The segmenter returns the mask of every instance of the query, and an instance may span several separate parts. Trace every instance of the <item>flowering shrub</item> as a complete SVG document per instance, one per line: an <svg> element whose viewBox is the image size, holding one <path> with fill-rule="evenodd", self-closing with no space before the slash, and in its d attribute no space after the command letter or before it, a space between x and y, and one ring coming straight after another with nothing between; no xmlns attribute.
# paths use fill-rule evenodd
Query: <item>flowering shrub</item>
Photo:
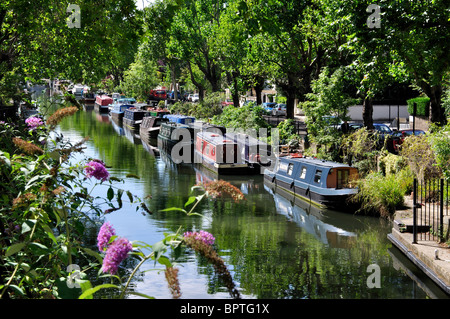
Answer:
<svg viewBox="0 0 450 319"><path fill-rule="evenodd" d="M30 117L25 120L25 122L31 130L35 130L36 129L40 126L44 124L44 123L41 118L35 117Z"/></svg>
<svg viewBox="0 0 450 319"><path fill-rule="evenodd" d="M115 236L115 231L113 227L112 227L108 221L101 226L97 238L97 246L100 252L102 252L106 249L109 242L112 236Z"/></svg>
<svg viewBox="0 0 450 319"><path fill-rule="evenodd" d="M102 181L106 181L109 177L109 173L106 168L103 162L95 160L96 161L90 161L85 168L86 177L89 178L93 177L97 179Z"/></svg>
<svg viewBox="0 0 450 319"><path fill-rule="evenodd" d="M188 241L191 239L195 240L196 241L201 241L208 245L213 245L215 240L215 239L211 233L201 230L200 232L185 232L184 235L184 239Z"/></svg>
<svg viewBox="0 0 450 319"><path fill-rule="evenodd" d="M133 248L130 242L125 238L117 238L111 243L106 252L106 255L103 261L102 271L106 273L116 274L119 266L121 262L127 258L128 254Z"/></svg>

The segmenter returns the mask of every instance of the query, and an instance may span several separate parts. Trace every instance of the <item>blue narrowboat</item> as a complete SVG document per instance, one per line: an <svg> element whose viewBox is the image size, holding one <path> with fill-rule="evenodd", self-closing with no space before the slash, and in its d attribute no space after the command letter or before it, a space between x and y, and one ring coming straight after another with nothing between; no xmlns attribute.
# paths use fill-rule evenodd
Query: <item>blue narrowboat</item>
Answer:
<svg viewBox="0 0 450 319"><path fill-rule="evenodd" d="M141 124L144 117L148 115L148 111L134 107L125 110L124 113L123 121L123 125L130 130L134 131L139 132L140 124Z"/></svg>
<svg viewBox="0 0 450 319"><path fill-rule="evenodd" d="M357 193L357 189L355 185L358 178L358 172L357 168L343 164L311 158L296 156L287 156L283 157L279 157L276 164L272 170L267 169L264 173L264 180L266 183L273 184L280 188L317 206L338 210L344 210L349 209L351 205L348 202L349 197Z"/></svg>
<svg viewBox="0 0 450 319"><path fill-rule="evenodd" d="M114 103L110 105L111 109L110 114L112 119L116 121L117 123L121 123L123 119L125 111L126 110L132 107L135 107L136 100L133 98L118 98Z"/></svg>
<svg viewBox="0 0 450 319"><path fill-rule="evenodd" d="M162 116L164 117L162 118L167 118L169 121L170 122L182 124L187 124L195 122L195 117L186 116L177 114L167 114Z"/></svg>

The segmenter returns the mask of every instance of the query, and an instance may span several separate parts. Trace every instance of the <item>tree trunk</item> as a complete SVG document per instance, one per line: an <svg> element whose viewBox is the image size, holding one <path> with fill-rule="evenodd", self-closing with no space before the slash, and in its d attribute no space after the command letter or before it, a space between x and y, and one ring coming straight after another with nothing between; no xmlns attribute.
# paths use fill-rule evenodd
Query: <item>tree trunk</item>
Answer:
<svg viewBox="0 0 450 319"><path fill-rule="evenodd" d="M445 125L446 123L446 117L444 108L441 105L442 91L442 87L441 85L438 85L431 87L429 91L425 93L427 94L427 95L430 99L430 107L429 118L430 122L435 123L439 125Z"/></svg>
<svg viewBox="0 0 450 319"><path fill-rule="evenodd" d="M172 85L174 94L174 98L175 102L178 102L178 92L176 84L176 76L175 71L176 73L176 68L175 63L172 63L171 67Z"/></svg>
<svg viewBox="0 0 450 319"><path fill-rule="evenodd" d="M264 88L265 79L261 77L258 77L256 84L254 86L256 97L256 105L262 105L262 92Z"/></svg>
<svg viewBox="0 0 450 319"><path fill-rule="evenodd" d="M203 97L205 89L201 83L197 82L192 71L191 63L189 61L187 64L189 70L192 83L194 84L199 92L199 100L202 101L203 101Z"/></svg>
<svg viewBox="0 0 450 319"><path fill-rule="evenodd" d="M367 96L364 100L363 105L363 109L362 113L364 124L364 126L368 128L369 130L374 129L373 122L373 102L371 98L367 98Z"/></svg>

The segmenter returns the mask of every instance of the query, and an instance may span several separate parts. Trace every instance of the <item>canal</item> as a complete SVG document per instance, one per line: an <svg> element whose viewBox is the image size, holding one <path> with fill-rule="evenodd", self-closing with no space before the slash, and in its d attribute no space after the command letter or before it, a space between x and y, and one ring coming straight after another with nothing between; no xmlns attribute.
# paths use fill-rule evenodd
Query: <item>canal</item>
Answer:
<svg viewBox="0 0 450 319"><path fill-rule="evenodd" d="M212 178L203 170L190 165L175 165L165 153L154 146L143 144L137 136L113 123L107 115L101 115L93 111L80 111L74 116L63 121L57 129L74 143L89 135L83 156L101 159L108 165L112 176L125 179L121 187L144 199L152 214L144 214L136 209L136 205L126 205L120 210L104 216L115 227L117 235L133 240L153 244L161 240L164 233L174 232L181 226L185 230L205 230L213 234L216 239L216 249L225 262L243 298L290 299L308 298L317 299L357 299L376 298L385 299L404 298L409 299L444 298L445 294L402 255L386 238L392 227L390 222L376 218L326 211L320 211L300 201L276 192L264 185L262 176L232 176L225 179L240 189L245 195L245 200L237 203L229 199L209 199L198 206L197 212L204 216L188 216L181 213L160 211L170 207L182 208L190 195L191 187L201 180ZM182 298L201 298L206 299L231 298L224 284L215 274L213 266L190 250L185 250L178 259L179 279ZM163 272L150 261L141 268L141 272L134 282L133 289L156 298L172 298ZM97 187L94 192L104 197L107 190Z"/></svg>

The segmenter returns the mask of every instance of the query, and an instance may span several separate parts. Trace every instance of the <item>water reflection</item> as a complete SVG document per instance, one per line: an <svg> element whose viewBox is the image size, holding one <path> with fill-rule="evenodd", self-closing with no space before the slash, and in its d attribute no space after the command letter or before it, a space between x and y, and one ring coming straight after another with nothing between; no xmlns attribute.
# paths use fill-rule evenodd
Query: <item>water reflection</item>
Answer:
<svg viewBox="0 0 450 319"><path fill-rule="evenodd" d="M170 207L183 207L191 194L190 189L197 183L213 180L219 177L201 167L188 164L175 164L164 149L158 149L156 141L142 142L137 136L93 112L79 112L73 117L65 120L59 127L66 137L73 136L77 141L86 135L91 137L86 151L88 156L100 158L112 167L110 173L120 178L134 173L140 179L126 179L122 187L143 198L153 214L144 216L136 212L134 207L127 207L106 217L115 225L118 233L132 240L139 240L152 244L160 240L163 232L176 231L180 225L186 230L205 229L216 236L216 247L228 266L231 273L244 298L426 298L429 290L421 288L393 258L391 244L387 238L392 224L379 219L329 211L321 211L300 201L265 186L262 176L227 176L226 180L240 189L245 194L246 200L237 204L231 200L211 199L196 207L205 217L187 217L183 214L164 213L160 210ZM190 251L184 251L180 261L181 265L179 275L183 298L229 298L227 291L210 265ZM171 298L163 274L149 271L136 284L136 289L157 298ZM372 264L380 265L382 279L380 290L367 288L367 267ZM152 269L153 264L148 264L145 269Z"/></svg>

